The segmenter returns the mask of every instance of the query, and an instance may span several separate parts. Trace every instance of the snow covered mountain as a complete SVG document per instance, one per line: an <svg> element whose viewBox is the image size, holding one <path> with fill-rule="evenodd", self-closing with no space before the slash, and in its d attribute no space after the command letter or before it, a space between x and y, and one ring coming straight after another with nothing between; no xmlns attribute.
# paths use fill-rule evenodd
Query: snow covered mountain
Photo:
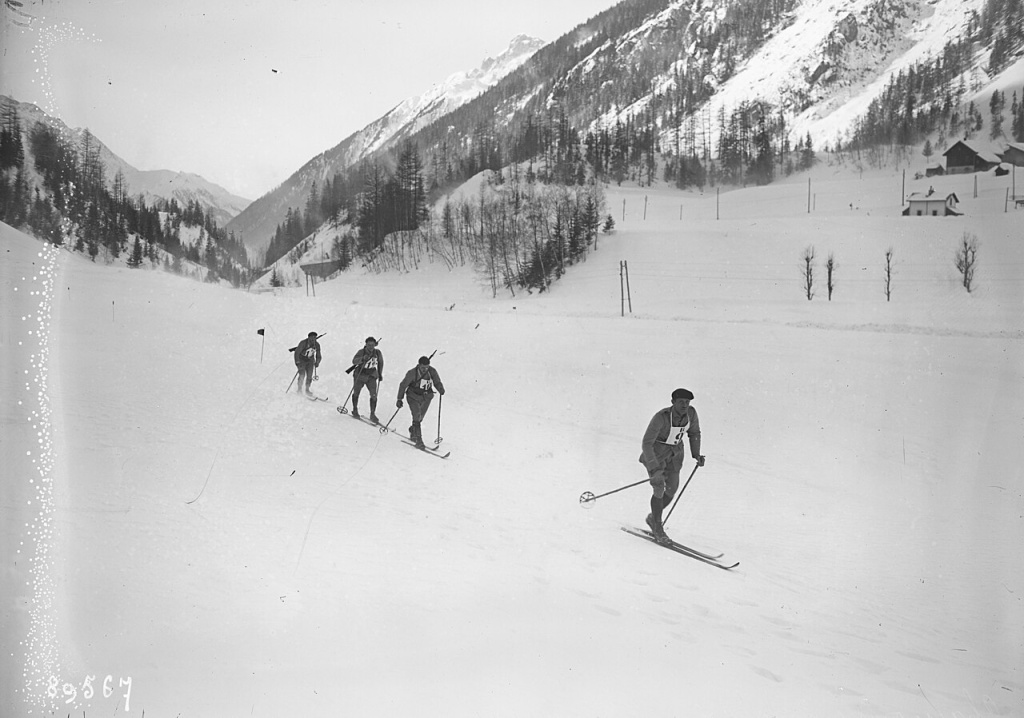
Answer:
<svg viewBox="0 0 1024 718"><path fill-rule="evenodd" d="M219 225L223 227L249 204L250 200L234 194L222 187L205 179L197 174L167 170L139 170L113 152L101 139L93 135L94 141L98 144L108 183L121 171L127 185L128 194L135 196L141 194L149 205L157 198L176 201L183 207L194 200L210 213ZM0 96L0 108L14 105L26 132L30 132L35 123L41 122L59 131L62 135L79 144L85 130L69 128L62 120L53 117L34 104L21 102L5 96Z"/></svg>
<svg viewBox="0 0 1024 718"><path fill-rule="evenodd" d="M481 94L523 63L546 43L524 35L516 35L504 52L493 58L488 58L477 68L468 72L460 71L421 94L404 100L383 116L346 138L336 146L313 158L275 189L253 202L227 225L227 229L242 237L250 251L265 249L277 225L282 222L289 207L302 207L313 182L321 182L375 152L389 147Z"/></svg>
<svg viewBox="0 0 1024 718"><path fill-rule="evenodd" d="M252 201L233 194L224 188L203 178L198 174L165 170L138 170L114 157L108 161L107 167L120 167L123 171L132 195L141 193L148 202L155 197L177 200L180 205L185 206L191 201L196 201L207 210L212 212L213 217L219 226L224 227Z"/></svg>
<svg viewBox="0 0 1024 718"><path fill-rule="evenodd" d="M611 108L592 124L608 124L642 113L659 99L679 90L679 77L697 74L712 94L696 114L705 118L709 146L717 143L716 117L745 103L764 102L787 113L793 136L809 134L817 147L844 136L893 74L907 70L917 63L941 56L946 43L965 33L982 12L986 0L808 0L786 3L792 7L773 24L765 27L762 44L729 40L736 26L746 19L741 3L730 0L676 0L628 34L604 44L573 69L566 79L583 86L603 80L601 69L611 66L642 62L656 48L670 46L672 40L682 39L687 47L666 69L651 78L651 89L626 106ZM968 90L977 90L992 79L987 63L988 53L979 47L977 57L965 79ZM663 127L663 140L675 128Z"/></svg>
<svg viewBox="0 0 1024 718"><path fill-rule="evenodd" d="M919 97L912 111L938 104L978 101L995 86L1017 90L1024 83L1017 1L998 6L990 0L780 0L768 4L757 0L649 0L617 4L544 47L524 37L515 39L507 52L473 73L456 75L428 92L399 104L394 110L305 165L277 189L252 204L228 227L244 235L249 248L265 247L289 207L300 208L311 185L410 136L424 157L455 164L471 154L482 126L507 153L523 139L523 129L566 121L580 136L621 124L651 128L662 153L673 150L707 161L719 154L718 139L739 108L756 105L782 127L789 143L809 137L815 147L846 142L861 119L897 74L919 72L925 63L942 61L944 97Z"/></svg>

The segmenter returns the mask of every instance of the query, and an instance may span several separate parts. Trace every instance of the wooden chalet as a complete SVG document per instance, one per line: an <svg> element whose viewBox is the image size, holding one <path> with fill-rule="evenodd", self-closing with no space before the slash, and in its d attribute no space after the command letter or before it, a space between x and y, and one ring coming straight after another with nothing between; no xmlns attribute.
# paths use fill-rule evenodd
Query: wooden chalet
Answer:
<svg viewBox="0 0 1024 718"><path fill-rule="evenodd" d="M998 155L1002 162L1009 165L1020 166L1024 166L1024 143L1018 143L1012 142L1007 144L1006 149Z"/></svg>
<svg viewBox="0 0 1024 718"><path fill-rule="evenodd" d="M942 154L946 159L946 174L952 174L988 171L1002 163L1000 157L993 152L982 148L975 144L965 140L959 140Z"/></svg>
<svg viewBox="0 0 1024 718"><path fill-rule="evenodd" d="M963 214L956 209L959 201L955 193L951 193L944 197L930 190L928 193L912 193L908 198L908 205L903 212L903 216L959 216Z"/></svg>

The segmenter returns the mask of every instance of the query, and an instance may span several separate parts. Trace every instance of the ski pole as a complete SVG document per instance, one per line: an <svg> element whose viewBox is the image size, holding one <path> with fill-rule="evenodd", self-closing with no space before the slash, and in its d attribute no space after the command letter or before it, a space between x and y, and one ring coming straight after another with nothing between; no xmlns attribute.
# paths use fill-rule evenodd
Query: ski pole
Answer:
<svg viewBox="0 0 1024 718"><path fill-rule="evenodd" d="M297 368L296 372L291 381L289 384L288 389L287 387L286 392L287 394L290 390L292 385L295 381L299 374L300 370Z"/></svg>
<svg viewBox="0 0 1024 718"><path fill-rule="evenodd" d="M443 440L440 434L441 418L441 411L443 395L439 394L438 399L438 435L434 442L438 446Z"/></svg>
<svg viewBox="0 0 1024 718"><path fill-rule="evenodd" d="M379 432L384 435L390 431L389 426L396 416L401 409L401 407L397 407L395 412L389 420L384 426L380 427Z"/></svg>
<svg viewBox="0 0 1024 718"><path fill-rule="evenodd" d="M596 495L589 491L584 492L581 495L579 500L580 504L585 506L589 503L594 501L599 498L633 487L637 486L644 483L648 483L650 479L643 479L643 480L630 484L608 492Z"/></svg>
<svg viewBox="0 0 1024 718"><path fill-rule="evenodd" d="M359 366L359 371L353 379L353 385L343 404L336 409L344 415L349 413L347 406L348 401L352 396L354 392L356 382L363 372L361 364L354 364L346 373Z"/></svg>
<svg viewBox="0 0 1024 718"><path fill-rule="evenodd" d="M337 411L343 414L348 414L349 412L347 404L354 391L354 385L348 395L344 401L343 404L337 407Z"/></svg>
<svg viewBox="0 0 1024 718"><path fill-rule="evenodd" d="M667 522L683 493L698 469L701 465L699 459L690 475L675 499L667 514L662 521L663 526Z"/></svg>

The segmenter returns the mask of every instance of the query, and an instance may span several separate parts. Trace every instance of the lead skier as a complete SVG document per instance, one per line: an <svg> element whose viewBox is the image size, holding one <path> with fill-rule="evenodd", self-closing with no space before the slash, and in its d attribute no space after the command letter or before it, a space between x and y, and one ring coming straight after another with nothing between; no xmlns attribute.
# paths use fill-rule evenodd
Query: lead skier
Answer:
<svg viewBox="0 0 1024 718"><path fill-rule="evenodd" d="M653 491L650 502L651 512L645 519L653 535L661 543L671 543L663 528L662 512L671 502L679 487L680 472L686 453L683 438L688 436L690 452L699 466L703 466L705 458L700 452L700 429L697 411L690 403L695 396L687 389L679 388L671 393L672 405L659 411L652 418L642 438L642 451L639 460L647 469Z"/></svg>
<svg viewBox="0 0 1024 718"><path fill-rule="evenodd" d="M403 407L403 397L408 399L412 416L412 424L409 429L411 438L420 449L425 447L422 437L421 422L432 400L435 385L439 394L443 396L445 392L444 387L437 372L430 364L430 357L423 356L418 360L418 364L407 372L398 389L398 397L396 405L399 409Z"/></svg>

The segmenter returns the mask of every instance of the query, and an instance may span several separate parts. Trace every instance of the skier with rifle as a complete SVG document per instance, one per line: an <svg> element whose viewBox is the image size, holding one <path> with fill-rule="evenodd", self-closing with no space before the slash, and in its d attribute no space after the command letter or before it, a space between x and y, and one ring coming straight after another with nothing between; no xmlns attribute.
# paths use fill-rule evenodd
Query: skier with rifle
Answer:
<svg viewBox="0 0 1024 718"><path fill-rule="evenodd" d="M647 469L653 492L650 502L651 512L645 519L652 533L660 543L671 543L663 528L662 513L664 508L669 506L679 487L680 471L685 458L684 434L689 439L690 453L700 467L704 465L705 457L700 454L700 427L696 409L689 404L694 396L688 389L679 388L671 393L672 405L659 411L652 418L642 438L642 451L639 460Z"/></svg>
<svg viewBox="0 0 1024 718"><path fill-rule="evenodd" d="M412 424L409 429L411 438L420 449L425 447L422 437L421 422L432 400L434 392L432 388L436 385L438 393L442 396L446 392L437 372L430 364L430 358L424 355L418 360L418 364L407 372L399 387L396 405L399 409L403 407L403 397L407 398L412 416Z"/></svg>
<svg viewBox="0 0 1024 718"><path fill-rule="evenodd" d="M352 397L352 417L359 418L358 404L361 391L365 385L369 394L370 420L375 423L379 422L375 412L377 403L378 383L383 381L384 360L381 351L376 348L377 340L371 336L366 338L364 345L353 357L351 370L354 370Z"/></svg>
<svg viewBox="0 0 1024 718"><path fill-rule="evenodd" d="M305 394L310 396L310 386L317 368L321 362L322 356L317 334L314 330L293 349L294 360L297 370L298 383L297 388L300 395Z"/></svg>

